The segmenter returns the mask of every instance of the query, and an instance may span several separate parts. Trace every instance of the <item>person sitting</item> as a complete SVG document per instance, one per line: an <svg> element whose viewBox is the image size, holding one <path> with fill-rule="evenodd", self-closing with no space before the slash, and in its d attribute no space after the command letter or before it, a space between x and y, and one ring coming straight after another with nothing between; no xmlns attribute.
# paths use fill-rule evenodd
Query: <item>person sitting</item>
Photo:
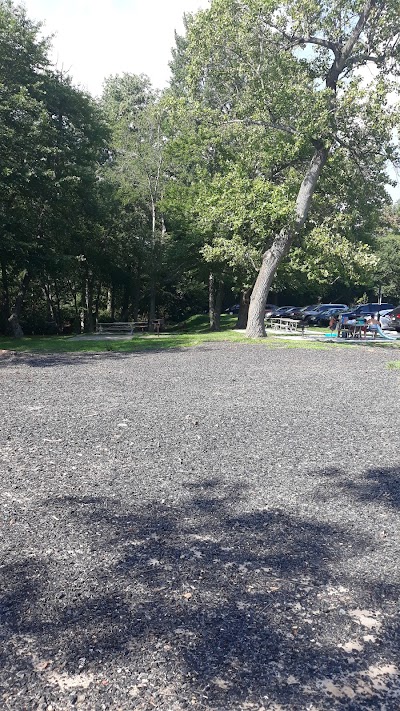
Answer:
<svg viewBox="0 0 400 711"><path fill-rule="evenodd" d="M367 330L373 333L373 337L375 338L378 332L379 327L379 323L378 314L374 314L374 315L369 317L367 320Z"/></svg>

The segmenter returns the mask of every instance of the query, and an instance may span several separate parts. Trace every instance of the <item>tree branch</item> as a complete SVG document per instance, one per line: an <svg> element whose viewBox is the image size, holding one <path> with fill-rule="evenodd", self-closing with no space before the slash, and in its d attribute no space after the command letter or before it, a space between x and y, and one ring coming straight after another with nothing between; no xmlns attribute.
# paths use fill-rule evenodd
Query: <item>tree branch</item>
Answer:
<svg viewBox="0 0 400 711"><path fill-rule="evenodd" d="M340 48L339 45L331 40L320 37L314 35L308 36L303 36L292 34L286 32L281 28L268 22L268 26L276 31L289 42L291 46L300 45L310 44L314 44L329 49L337 56L339 53Z"/></svg>
<svg viewBox="0 0 400 711"><path fill-rule="evenodd" d="M273 122L260 121L248 119L232 119L219 124L220 126L234 124L240 124L248 126L260 126L264 128L269 128L274 130L281 131L287 133L291 135L296 135L299 133L293 127L275 123Z"/></svg>

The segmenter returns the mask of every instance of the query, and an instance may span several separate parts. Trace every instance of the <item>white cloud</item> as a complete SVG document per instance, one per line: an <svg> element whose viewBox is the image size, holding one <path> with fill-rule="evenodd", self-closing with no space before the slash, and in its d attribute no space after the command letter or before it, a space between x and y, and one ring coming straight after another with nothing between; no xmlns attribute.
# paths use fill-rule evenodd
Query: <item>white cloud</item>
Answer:
<svg viewBox="0 0 400 711"><path fill-rule="evenodd" d="M183 31L182 19L184 12L192 12L209 6L209 0L24 0L28 14L32 19L44 21L46 34L55 33L53 57L58 66L68 70L75 82L95 95L100 95L103 79L111 74L126 72L147 74L155 87L162 88L167 84L169 77L168 63L171 57L171 49L174 44L174 30Z"/></svg>

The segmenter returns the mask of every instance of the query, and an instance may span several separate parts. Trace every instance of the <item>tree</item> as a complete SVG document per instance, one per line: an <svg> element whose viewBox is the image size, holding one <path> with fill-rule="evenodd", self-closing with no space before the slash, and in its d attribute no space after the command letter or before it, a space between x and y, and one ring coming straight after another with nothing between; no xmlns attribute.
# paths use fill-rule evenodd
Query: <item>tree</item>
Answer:
<svg viewBox="0 0 400 711"><path fill-rule="evenodd" d="M386 159L395 159L397 154L392 137L392 130L397 120L395 109L388 104L392 85L388 75L398 71L398 19L400 4L397 0L344 0L339 3L310 0L304 3L263 0L214 0L209 11L200 12L188 26L188 36L185 48L187 73L186 97L188 101L197 102L208 114L208 120L223 131L237 124L244 132L251 127L262 132L267 148L275 142L278 155L289 152L291 163L303 168L293 173L290 167L282 174L287 197L286 219L275 223L275 235L262 254L262 262L252 293L247 330L249 337L264 336L264 307L271 284L278 267L293 245L305 232L313 198L321 184L323 169L329 175L339 161L345 161L352 165L362 183L374 187L382 201ZM360 72L366 65L374 67L374 76L367 85ZM183 64L181 60L179 66L181 79Z"/></svg>
<svg viewBox="0 0 400 711"><path fill-rule="evenodd" d="M41 285L50 311L54 314L49 282L71 256L82 255L81 246L85 235L94 233L97 187L97 170L104 153L107 132L96 105L87 95L73 87L69 78L51 69L47 59L48 43L39 38L39 27L29 21L23 9L14 7L10 2L2 2L0 7L0 139L3 150L0 178L0 227L2 235L0 253L3 293L3 312L15 336L23 335L20 319L23 302L30 283L34 279ZM80 249L76 255L76 237L79 232L81 240Z"/></svg>
<svg viewBox="0 0 400 711"><path fill-rule="evenodd" d="M163 128L165 113L164 107L157 94L152 90L148 77L125 74L121 76L110 77L105 83L102 101L102 105L112 128L113 140L112 145L113 159L111 167L113 178L119 186L120 192L124 193L126 209L130 205L137 218L141 214L133 233L126 235L126 240L136 239L136 271L135 280L138 285L143 268L147 270L149 286L149 299L148 308L150 325L156 316L156 302L160 279L160 273L166 237L164 217L161 207L165 181L165 138Z"/></svg>
<svg viewBox="0 0 400 711"><path fill-rule="evenodd" d="M375 272L375 282L383 293L386 299L400 300L400 211L398 203L383 213L382 220L383 223L379 232L376 242L377 265Z"/></svg>

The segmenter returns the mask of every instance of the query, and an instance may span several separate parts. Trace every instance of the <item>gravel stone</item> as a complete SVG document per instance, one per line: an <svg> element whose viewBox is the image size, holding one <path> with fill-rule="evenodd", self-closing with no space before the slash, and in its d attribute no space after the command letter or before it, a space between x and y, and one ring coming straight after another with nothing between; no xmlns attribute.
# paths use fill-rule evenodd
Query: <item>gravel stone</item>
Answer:
<svg viewBox="0 0 400 711"><path fill-rule="evenodd" d="M130 710L269 711L398 710L400 706L399 642L400 558L399 373L387 367L395 353L373 348L271 349L263 346L217 343L189 349L131 354L14 355L0 361L1 422L0 427L0 708L5 711Z"/></svg>

